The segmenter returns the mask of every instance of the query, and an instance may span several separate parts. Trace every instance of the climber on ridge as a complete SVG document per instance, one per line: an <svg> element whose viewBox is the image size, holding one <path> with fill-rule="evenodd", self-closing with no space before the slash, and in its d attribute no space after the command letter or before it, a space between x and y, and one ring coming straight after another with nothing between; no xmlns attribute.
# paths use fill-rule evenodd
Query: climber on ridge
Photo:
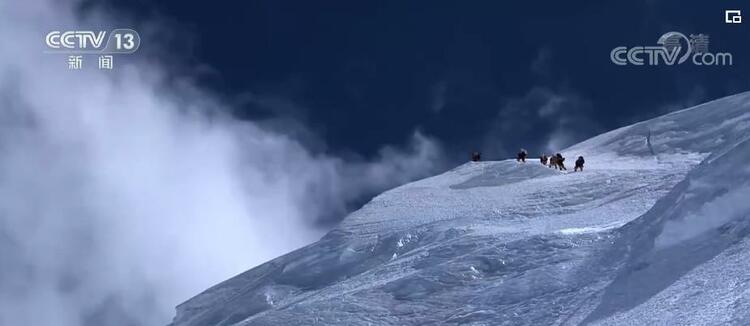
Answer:
<svg viewBox="0 0 750 326"><path fill-rule="evenodd" d="M559 153L555 154L556 158L555 160L557 165L560 170L567 170L565 167L564 162L565 158Z"/></svg>
<svg viewBox="0 0 750 326"><path fill-rule="evenodd" d="M577 160L575 162L575 166L574 171L579 171L577 170L583 171L583 167L585 162L584 158L581 156L579 156Z"/></svg>
<svg viewBox="0 0 750 326"><path fill-rule="evenodd" d="M525 164L525 160L528 155L526 150L525 149L521 149L521 150L517 155L517 161L520 162L524 162Z"/></svg>

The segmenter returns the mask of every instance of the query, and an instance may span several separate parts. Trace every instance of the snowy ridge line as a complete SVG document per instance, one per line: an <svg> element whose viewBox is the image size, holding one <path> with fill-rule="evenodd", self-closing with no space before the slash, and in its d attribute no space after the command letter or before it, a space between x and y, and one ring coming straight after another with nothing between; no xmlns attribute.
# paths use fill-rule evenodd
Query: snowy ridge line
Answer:
<svg viewBox="0 0 750 326"><path fill-rule="evenodd" d="M252 325L420 325L427 324L468 325L549 325L750 324L750 280L745 265L736 263L738 257L746 259L750 233L749 170L746 162L750 154L750 93L742 93L604 133L561 151L571 157L586 157L584 173L566 173L547 168L532 159L521 165L512 160L467 163L445 173L398 187L378 195L318 242L273 260L216 286L179 306L173 326ZM690 285L705 279L710 289L692 292ZM722 302L723 306L702 309L701 302ZM724 269L731 282L722 284Z"/></svg>

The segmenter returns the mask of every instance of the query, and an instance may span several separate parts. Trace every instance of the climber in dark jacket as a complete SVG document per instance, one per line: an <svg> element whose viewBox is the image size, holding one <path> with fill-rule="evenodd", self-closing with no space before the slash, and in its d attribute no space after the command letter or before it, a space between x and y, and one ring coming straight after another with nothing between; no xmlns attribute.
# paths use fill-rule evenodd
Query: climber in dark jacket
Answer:
<svg viewBox="0 0 750 326"><path fill-rule="evenodd" d="M584 158L581 156L579 156L577 160L575 162L575 166L574 171L579 171L577 170L583 171L583 167L585 162Z"/></svg>
<svg viewBox="0 0 750 326"><path fill-rule="evenodd" d="M565 158L559 153L557 153L556 156L556 162L560 170L567 170L564 165L564 162Z"/></svg>
<svg viewBox="0 0 750 326"><path fill-rule="evenodd" d="M477 151L475 152L473 152L471 157L471 161L476 162L481 161L481 153Z"/></svg>
<svg viewBox="0 0 750 326"><path fill-rule="evenodd" d="M524 162L525 164L525 160L527 156L528 155L526 150L525 149L521 149L521 150L517 155L517 161L520 162Z"/></svg>
<svg viewBox="0 0 750 326"><path fill-rule="evenodd" d="M548 158L546 154L543 154L540 158L540 160L541 164L546 166L549 158Z"/></svg>

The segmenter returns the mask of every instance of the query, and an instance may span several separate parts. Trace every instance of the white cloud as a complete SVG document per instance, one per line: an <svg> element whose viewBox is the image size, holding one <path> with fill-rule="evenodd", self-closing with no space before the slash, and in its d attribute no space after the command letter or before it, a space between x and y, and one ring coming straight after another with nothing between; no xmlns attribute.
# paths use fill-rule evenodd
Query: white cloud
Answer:
<svg viewBox="0 0 750 326"><path fill-rule="evenodd" d="M376 161L352 161L314 154L287 134L219 114L222 101L188 83L171 84L168 72L150 62L115 59L115 71L103 72L90 67L81 71L67 71L64 56L42 53L43 36L51 29L86 25L74 18L73 3L33 0L0 2L0 37L6 45L0 51L0 325L150 325L167 323L175 305L211 285L269 259L317 239L324 231L314 227L314 219L331 212L342 213L348 200L435 172L440 165L440 148L434 141L417 133L408 149L384 148Z"/></svg>
<svg viewBox="0 0 750 326"><path fill-rule="evenodd" d="M446 104L447 81L443 80L433 85L432 90L431 109L434 113L438 113L442 111Z"/></svg>
<svg viewBox="0 0 750 326"><path fill-rule="evenodd" d="M490 156L496 157L498 152L512 153L522 147L531 150L530 155L537 155L543 152L550 154L557 152L599 131L600 126L590 119L590 115L593 108L590 102L581 96L569 91L561 91L543 87L533 87L524 96L508 99L500 109L491 128L486 137L484 148L490 149ZM511 145L504 140L510 137L521 142Z"/></svg>
<svg viewBox="0 0 750 326"><path fill-rule="evenodd" d="M530 66L530 70L537 75L543 77L547 77L551 75L551 69L552 53L550 49L546 47L542 47L544 48L539 49L535 57Z"/></svg>

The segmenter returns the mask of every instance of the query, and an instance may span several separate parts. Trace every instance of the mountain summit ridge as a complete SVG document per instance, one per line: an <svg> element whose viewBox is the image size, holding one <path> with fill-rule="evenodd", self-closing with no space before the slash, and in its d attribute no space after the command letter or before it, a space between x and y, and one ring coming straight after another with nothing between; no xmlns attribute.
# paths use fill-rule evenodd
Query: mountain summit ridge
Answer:
<svg viewBox="0 0 750 326"><path fill-rule="evenodd" d="M697 273L709 285L722 275L701 270L722 271L715 261L723 259L729 271L742 270L725 256L748 255L750 208L739 199L750 183L750 171L742 159L750 155L750 91L717 100L604 133L560 151L570 158L586 156L585 172L564 173L545 167L532 158L522 165L514 161L470 162L448 172L388 190L345 218L340 225L317 242L266 263L211 288L180 305L172 325L371 325L435 324L512 325L644 324L665 322L723 324L750 320L739 312L750 305L750 278L736 271L733 285L723 287L739 293L727 306L712 313L690 297L680 296L694 279L686 279ZM728 291L691 292L693 298L717 300ZM664 295L691 308L664 306Z"/></svg>

